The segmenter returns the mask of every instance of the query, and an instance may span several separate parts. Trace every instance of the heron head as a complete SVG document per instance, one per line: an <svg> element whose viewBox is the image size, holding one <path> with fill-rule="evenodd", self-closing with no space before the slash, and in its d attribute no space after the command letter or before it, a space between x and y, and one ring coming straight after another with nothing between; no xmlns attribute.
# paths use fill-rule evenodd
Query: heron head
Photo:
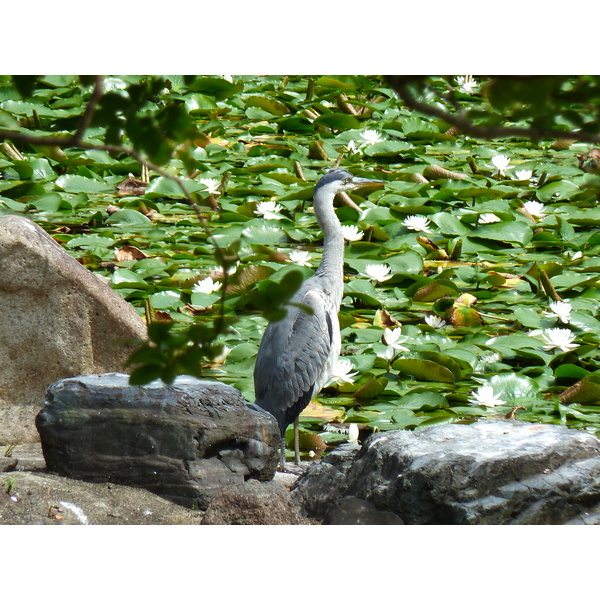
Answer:
<svg viewBox="0 0 600 600"><path fill-rule="evenodd" d="M330 188L334 195L340 192L346 192L355 190L369 186L376 186L385 184L385 181L358 177L343 169L332 169L322 177L317 184L315 191L320 188L327 186Z"/></svg>

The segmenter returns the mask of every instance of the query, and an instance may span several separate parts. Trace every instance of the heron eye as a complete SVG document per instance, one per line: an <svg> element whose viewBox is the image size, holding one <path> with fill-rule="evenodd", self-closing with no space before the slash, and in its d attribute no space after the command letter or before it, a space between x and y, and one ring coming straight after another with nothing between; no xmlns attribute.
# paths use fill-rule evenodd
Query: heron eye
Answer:
<svg viewBox="0 0 600 600"><path fill-rule="evenodd" d="M343 181L344 184L346 184L350 182L351 180L351 178L345 178Z"/></svg>

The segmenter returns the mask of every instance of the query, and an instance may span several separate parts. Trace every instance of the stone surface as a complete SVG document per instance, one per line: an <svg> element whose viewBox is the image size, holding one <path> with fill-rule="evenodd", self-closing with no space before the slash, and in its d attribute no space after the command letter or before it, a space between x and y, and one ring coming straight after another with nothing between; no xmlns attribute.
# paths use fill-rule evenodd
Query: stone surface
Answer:
<svg viewBox="0 0 600 600"><path fill-rule="evenodd" d="M114 373L65 379L49 387L43 407L36 420L48 469L67 476L92 481L107 481L143 487L170 500L204 510L223 487L241 483L248 479L271 480L278 464L279 431L276 422L270 414L244 400L238 390L218 382L197 380L191 377L178 377L171 387L158 382L142 387L128 386L128 375Z"/></svg>
<svg viewBox="0 0 600 600"><path fill-rule="evenodd" d="M327 512L323 521L323 525L402 525L403 521L395 514L387 511L379 511L371 503L353 496L347 496L335 503Z"/></svg>
<svg viewBox="0 0 600 600"><path fill-rule="evenodd" d="M134 308L102 281L73 258L41 228L28 219L18 216L0 216L0 317L3 323L0 332L0 444L34 442L39 440L34 424L35 417L41 406L47 387L59 379L84 374L123 370L132 348L128 341L146 338L146 327Z"/></svg>
<svg viewBox="0 0 600 600"><path fill-rule="evenodd" d="M290 494L283 485L275 481L265 482L249 481L243 484L224 488L211 502L202 520L202 525L284 525L313 524L314 522L300 516L300 507L292 501Z"/></svg>
<svg viewBox="0 0 600 600"><path fill-rule="evenodd" d="M200 524L204 512L179 506L144 489L108 483L94 483L74 480L47 472L13 472L0 474L0 525L163 525Z"/></svg>
<svg viewBox="0 0 600 600"><path fill-rule="evenodd" d="M32 524L70 525L93 524L177 524L198 525L202 523L204 511L187 508L171 502L143 489L110 483L93 483L74 479L47 472L40 444L17 445L12 451L11 461L18 461L12 472L0 473L0 525L15 524L23 525ZM253 480L224 489L218 494L209 509L206 523L216 523L317 524L300 516L298 506L292 502L285 484L280 483L282 473L277 473L272 482L260 482ZM244 510L244 514L235 514L234 509ZM1 457L8 447L0 447Z"/></svg>
<svg viewBox="0 0 600 600"><path fill-rule="evenodd" d="M333 452L322 463L311 468L297 480L292 492L308 516L323 520L333 504L348 496L367 501L380 511L393 512L407 524L557 524L571 522L597 522L600 511L600 440L589 434L564 427L503 420L490 420L467 425L453 424L412 431L386 432L371 436L360 450Z"/></svg>
<svg viewBox="0 0 600 600"><path fill-rule="evenodd" d="M41 448L41 444L38 442L36 443L19 444L14 447L10 446L0 446L0 457L10 457L6 459L14 462L14 467L6 470L23 471L38 471L46 469L46 465Z"/></svg>

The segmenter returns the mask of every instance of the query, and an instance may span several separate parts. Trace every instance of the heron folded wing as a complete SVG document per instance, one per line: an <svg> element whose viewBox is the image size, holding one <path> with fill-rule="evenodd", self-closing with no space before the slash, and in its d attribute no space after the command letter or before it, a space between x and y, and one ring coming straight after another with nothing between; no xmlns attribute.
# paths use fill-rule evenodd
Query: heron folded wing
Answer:
<svg viewBox="0 0 600 600"><path fill-rule="evenodd" d="M333 309L330 299L322 290L312 289L293 299L296 303L305 306L307 310L296 307L289 308L287 316L281 321L270 323L263 338L257 359L255 370L255 389L258 404L273 414L279 413L288 413L286 420L289 419L290 410L298 414L304 409L312 397L318 393L329 374L330 356L335 347L332 319L337 319L337 314L331 314Z"/></svg>

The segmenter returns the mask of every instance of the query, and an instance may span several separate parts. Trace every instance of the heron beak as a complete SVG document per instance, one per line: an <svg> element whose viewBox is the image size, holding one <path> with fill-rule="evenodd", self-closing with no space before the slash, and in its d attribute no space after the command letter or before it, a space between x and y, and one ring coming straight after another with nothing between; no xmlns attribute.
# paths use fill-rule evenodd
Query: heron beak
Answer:
<svg viewBox="0 0 600 600"><path fill-rule="evenodd" d="M357 177L353 177L351 184L354 189L358 189L370 186L377 186L384 185L388 182L385 181L365 178Z"/></svg>

